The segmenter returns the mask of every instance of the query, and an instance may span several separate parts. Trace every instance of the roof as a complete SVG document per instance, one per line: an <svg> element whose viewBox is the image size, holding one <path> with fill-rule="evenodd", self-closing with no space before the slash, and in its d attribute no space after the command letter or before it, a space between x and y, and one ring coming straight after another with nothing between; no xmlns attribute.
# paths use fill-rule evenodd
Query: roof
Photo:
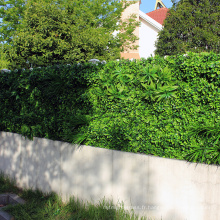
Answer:
<svg viewBox="0 0 220 220"><path fill-rule="evenodd" d="M160 30L162 30L162 25L155 20L153 19L149 16L143 12L139 10L139 16L153 26L157 29Z"/></svg>
<svg viewBox="0 0 220 220"><path fill-rule="evenodd" d="M147 15L162 25L163 25L163 23L167 15L167 12L170 10L167 8L160 8L158 9L148 13L146 13Z"/></svg>

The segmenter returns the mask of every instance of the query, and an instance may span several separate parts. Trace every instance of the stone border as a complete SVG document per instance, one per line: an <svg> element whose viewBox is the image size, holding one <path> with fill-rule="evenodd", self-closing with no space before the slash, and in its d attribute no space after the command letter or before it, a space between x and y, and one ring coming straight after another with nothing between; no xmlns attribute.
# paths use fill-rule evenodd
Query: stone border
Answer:
<svg viewBox="0 0 220 220"><path fill-rule="evenodd" d="M0 204L6 205L4 206L4 207L0 207L0 220L14 220L15 218L13 216L6 212L1 209L5 208L6 207L5 206L9 205L25 204L25 201L18 196L19 195L8 193L4 193L6 194L0 194Z"/></svg>

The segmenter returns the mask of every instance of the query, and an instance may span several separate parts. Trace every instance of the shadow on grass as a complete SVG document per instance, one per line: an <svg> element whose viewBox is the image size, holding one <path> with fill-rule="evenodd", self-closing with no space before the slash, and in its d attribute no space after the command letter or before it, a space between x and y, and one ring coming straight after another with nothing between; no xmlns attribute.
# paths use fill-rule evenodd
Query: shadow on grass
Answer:
<svg viewBox="0 0 220 220"><path fill-rule="evenodd" d="M63 203L56 193L51 193L47 194L42 192L39 190L33 190L29 189L27 190L23 190L17 187L14 180L12 181L1 173L0 176L0 193L11 192L16 193L23 198L26 202L26 204L13 206L8 206L3 209L8 212L15 217L15 219L23 220L27 220L29 219L33 220L46 219L62 219L66 220L77 219L86 219L91 220L95 219L104 220L114 220L139 219L138 216L131 212L130 213L124 210L123 205L119 206L115 206L112 201L107 201L104 199L95 205L88 202L84 203L74 197L70 198L69 203Z"/></svg>

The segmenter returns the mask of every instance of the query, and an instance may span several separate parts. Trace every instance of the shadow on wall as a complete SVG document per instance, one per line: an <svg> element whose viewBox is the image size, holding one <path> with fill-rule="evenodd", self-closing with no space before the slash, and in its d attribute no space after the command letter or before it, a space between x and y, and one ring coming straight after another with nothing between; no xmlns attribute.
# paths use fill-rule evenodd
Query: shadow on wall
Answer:
<svg viewBox="0 0 220 220"><path fill-rule="evenodd" d="M1 155L0 165L1 169L7 174L15 178L19 186L23 187L32 188L38 188L46 192L53 191L60 192L59 186L60 184L60 152L55 149L53 151L53 142L49 140L44 139L36 138L32 141L20 136L20 135L7 132L1 132L1 135L4 139L1 138L0 143L0 157ZM56 181L56 187L52 184Z"/></svg>
<svg viewBox="0 0 220 220"><path fill-rule="evenodd" d="M79 198L81 200L97 203L104 198L107 200L112 200L114 204L124 202L124 208L129 210L133 209L135 213L146 216L149 218L158 219L169 220L173 219L178 220L185 220L179 216L178 207L172 210L168 206L168 209L164 209L166 200L161 200L161 189L167 189L167 184L175 186L176 183L172 183L174 174L171 162L167 163L167 159L159 158L153 158L149 156L86 146L79 146L57 141L52 141L47 139L35 138L33 141L27 140L19 135L7 132L0 132L0 170L12 177L14 176L19 186L36 189L37 188L45 192L53 191L59 194L65 200L72 196ZM173 192L168 190L167 195L172 197ZM167 178L168 170L171 172ZM182 197L178 194L179 199Z"/></svg>
<svg viewBox="0 0 220 220"><path fill-rule="evenodd" d="M20 175L19 171L21 167L21 160L22 160L21 156L20 135L11 133L1 132L0 135L0 158L1 156L0 163L0 169L4 171L4 173L8 174L9 176L14 177L17 179L17 177L21 177L18 175Z"/></svg>
<svg viewBox="0 0 220 220"><path fill-rule="evenodd" d="M123 201L125 209L133 209L137 211L156 207L153 185L150 181L153 174L148 171L148 161L142 161L139 157L139 162L131 159L132 154L123 152L85 146L77 146L62 142L36 138L32 141L20 136L20 135L7 132L1 132L0 147L0 168L8 175L15 178L19 186L36 189L37 188L45 192L54 191L62 195L63 199L67 199L72 196L97 203L104 198L113 200L114 204Z"/></svg>

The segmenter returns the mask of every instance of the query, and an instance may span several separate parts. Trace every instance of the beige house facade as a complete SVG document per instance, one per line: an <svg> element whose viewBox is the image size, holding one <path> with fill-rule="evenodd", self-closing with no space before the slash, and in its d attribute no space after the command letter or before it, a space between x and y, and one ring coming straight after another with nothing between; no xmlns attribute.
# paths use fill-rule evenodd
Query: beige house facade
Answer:
<svg viewBox="0 0 220 220"><path fill-rule="evenodd" d="M121 57L126 59L130 59L135 58L133 59L147 58L151 56L154 56L155 46L159 31L162 30L163 26L163 21L165 18L168 10L162 2L161 0L156 0L155 9L154 11L147 13L142 12L140 9L141 0L137 0L127 8L125 10L122 15L122 19L124 20L130 16L130 15L135 14L137 18L137 19L140 23L140 26L136 28L135 33L134 31L135 35L140 39L135 42L135 45L138 45L138 49L134 50L128 50L121 53Z"/></svg>

